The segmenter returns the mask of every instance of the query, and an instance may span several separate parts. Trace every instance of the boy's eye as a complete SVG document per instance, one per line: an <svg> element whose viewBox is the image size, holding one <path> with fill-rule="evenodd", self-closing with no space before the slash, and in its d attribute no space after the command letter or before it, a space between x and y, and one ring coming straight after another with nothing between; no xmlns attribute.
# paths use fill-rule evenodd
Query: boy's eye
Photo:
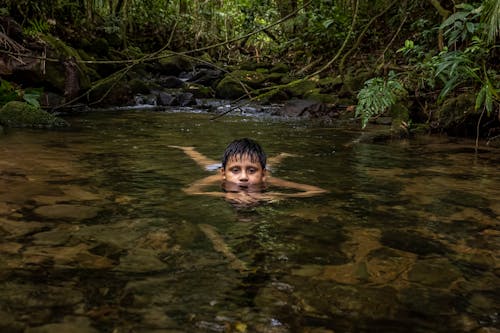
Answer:
<svg viewBox="0 0 500 333"><path fill-rule="evenodd" d="M248 173L251 173L252 174L256 172L256 169L252 168L250 168L249 170L248 168Z"/></svg>
<svg viewBox="0 0 500 333"><path fill-rule="evenodd" d="M232 169L231 167L231 172L235 173L239 172L239 168L235 167L233 167Z"/></svg>

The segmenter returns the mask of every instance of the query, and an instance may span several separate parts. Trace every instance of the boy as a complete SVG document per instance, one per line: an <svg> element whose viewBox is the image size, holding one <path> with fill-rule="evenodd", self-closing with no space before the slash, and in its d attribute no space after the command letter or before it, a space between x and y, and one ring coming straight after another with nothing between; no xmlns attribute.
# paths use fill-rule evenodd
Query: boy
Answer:
<svg viewBox="0 0 500 333"><path fill-rule="evenodd" d="M253 140L245 138L232 141L226 148L222 158L222 164L217 174L206 177L193 183L183 190L188 194L201 195L208 195L218 197L223 197L230 202L239 205L253 205L263 201L276 201L283 198L292 197L308 197L324 193L325 190L315 186L288 181L278 178L272 177L268 168L266 155L260 145ZM192 147L170 146L182 150L198 164L208 170L213 170L217 162L206 157L198 152ZM268 186L299 190L294 193L286 193L267 191ZM270 164L276 165L284 158L293 155L282 153L269 160ZM222 183L222 191L209 191L205 189L218 183Z"/></svg>

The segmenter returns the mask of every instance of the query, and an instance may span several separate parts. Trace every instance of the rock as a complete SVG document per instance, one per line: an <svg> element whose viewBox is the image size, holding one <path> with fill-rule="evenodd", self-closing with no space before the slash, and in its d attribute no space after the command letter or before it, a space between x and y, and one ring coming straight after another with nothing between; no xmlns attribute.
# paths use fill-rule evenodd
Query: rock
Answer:
<svg viewBox="0 0 500 333"><path fill-rule="evenodd" d="M296 97L300 98L305 96L306 94L312 92L315 88L316 90L316 83L310 80L301 80L301 81L286 87L285 91L289 96Z"/></svg>
<svg viewBox="0 0 500 333"><path fill-rule="evenodd" d="M177 97L180 106L188 106L196 104L196 102L193 94L188 92L184 93L183 93L178 96Z"/></svg>
<svg viewBox="0 0 500 333"><path fill-rule="evenodd" d="M178 103L176 97L171 94L161 91L159 93L158 91L158 96L157 101L158 105L163 106L170 106L175 105Z"/></svg>
<svg viewBox="0 0 500 333"><path fill-rule="evenodd" d="M41 95L40 99L40 103L42 107L55 107L64 104L65 101L64 97L58 94L50 92L45 92Z"/></svg>
<svg viewBox="0 0 500 333"><path fill-rule="evenodd" d="M167 88L182 88L185 84L185 82L178 78L174 76L168 75L170 76L163 76L159 78L158 82L162 87Z"/></svg>
<svg viewBox="0 0 500 333"><path fill-rule="evenodd" d="M79 90L87 90L91 85L90 76L99 76L93 73L93 70L80 61L82 60L78 52L58 38L50 35L42 35L40 36L49 47L48 48L47 57L58 59L72 59L77 73L76 77L78 81L77 83ZM58 62L46 62L44 81L45 81L57 89L59 93L65 93L67 86L66 66L64 61L60 61Z"/></svg>
<svg viewBox="0 0 500 333"><path fill-rule="evenodd" d="M218 70L204 68L200 68L189 80L189 82L211 86L212 82L216 81L220 79L222 75L222 71Z"/></svg>
<svg viewBox="0 0 500 333"><path fill-rule="evenodd" d="M489 139L488 140L486 144L488 146L496 148L500 148L500 135L498 135ZM0 132L1 134L1 129Z"/></svg>
<svg viewBox="0 0 500 333"><path fill-rule="evenodd" d="M40 109L23 102L15 101L11 101L3 106L0 110L0 123L8 127L23 127L46 128L55 128L68 127L69 123L62 119Z"/></svg>
<svg viewBox="0 0 500 333"><path fill-rule="evenodd" d="M282 116L289 117L304 117L319 118L325 116L333 116L337 113L334 107L324 103L308 99L292 99L294 100L287 101L281 110L278 111L277 114Z"/></svg>
<svg viewBox="0 0 500 333"><path fill-rule="evenodd" d="M211 87L207 87L199 84L190 83L184 89L184 91L188 92L193 94L194 98L210 98L214 96L214 92L212 88Z"/></svg>
<svg viewBox="0 0 500 333"><path fill-rule="evenodd" d="M0 331L3 332L24 332L24 328L26 325L16 321L14 316L10 313L7 312L3 310L0 310Z"/></svg>
<svg viewBox="0 0 500 333"><path fill-rule="evenodd" d="M39 222L27 222L15 221L4 219L0 219L0 231L4 239L8 239L13 238L13 239L25 237L27 235L35 233L45 229L47 225ZM9 235L5 235L6 232Z"/></svg>
<svg viewBox="0 0 500 333"><path fill-rule="evenodd" d="M158 258L158 252L153 249L135 248L127 251L126 255L120 257L120 262L118 266L113 269L117 271L132 273L142 273L158 271L166 269L168 266Z"/></svg>
<svg viewBox="0 0 500 333"><path fill-rule="evenodd" d="M62 204L52 205L42 206L35 209L34 213L44 218L49 219L76 220L82 220L94 218L99 213L99 209L95 207L86 206L82 205Z"/></svg>
<svg viewBox="0 0 500 333"><path fill-rule="evenodd" d="M170 75L178 75L183 72L188 72L192 70L192 64L184 57L168 52L170 51L165 51L159 56L161 57L158 62L158 71L163 74Z"/></svg>
<svg viewBox="0 0 500 333"><path fill-rule="evenodd" d="M408 275L408 280L415 283L435 288L446 288L459 278L462 276L458 268L451 264L448 260L439 258L438 259L424 260L417 260Z"/></svg>
<svg viewBox="0 0 500 333"><path fill-rule="evenodd" d="M56 323L47 324L45 325L36 327L28 328L23 333L51 333L55 332L62 333L98 333L99 331L92 327L89 319L87 318L78 317L71 321L72 322Z"/></svg>
<svg viewBox="0 0 500 333"><path fill-rule="evenodd" d="M265 74L256 71L242 70L237 70L228 74L217 84L216 89L216 96L220 98L231 99L236 99L245 95L246 95L245 87L248 90L260 88L266 83L268 79Z"/></svg>
<svg viewBox="0 0 500 333"><path fill-rule="evenodd" d="M446 246L439 242L424 237L415 232L399 230L387 230L383 232L380 242L384 245L396 249L421 255L440 254L451 252Z"/></svg>
<svg viewBox="0 0 500 333"><path fill-rule="evenodd" d="M277 63L270 69L270 73L288 73L290 69L289 70L289 66L283 63Z"/></svg>
<svg viewBox="0 0 500 333"><path fill-rule="evenodd" d="M94 102L99 101L98 106L134 105L134 96L130 87L127 82L122 81L116 82L108 81L97 86L95 86L93 90L89 92L89 101Z"/></svg>
<svg viewBox="0 0 500 333"><path fill-rule="evenodd" d="M133 78L135 79L130 80L129 85L131 90L134 95L137 94L149 94L150 90L147 85L143 80L137 78Z"/></svg>

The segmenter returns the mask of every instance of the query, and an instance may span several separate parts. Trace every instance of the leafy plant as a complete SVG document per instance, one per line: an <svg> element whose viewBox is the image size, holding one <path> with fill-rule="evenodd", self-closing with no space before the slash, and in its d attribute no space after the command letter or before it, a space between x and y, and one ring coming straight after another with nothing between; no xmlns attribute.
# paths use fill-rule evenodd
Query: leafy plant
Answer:
<svg viewBox="0 0 500 333"><path fill-rule="evenodd" d="M29 20L29 27L25 28L24 30L27 35L32 36L36 36L37 34L50 32L49 31L51 30L51 26L47 20L41 19L32 19L34 20Z"/></svg>
<svg viewBox="0 0 500 333"><path fill-rule="evenodd" d="M477 7L467 4L457 5L461 10L450 16L441 26L446 29L445 35L448 39L448 45L459 43L465 43L465 47L460 50L448 51L446 49L434 58L435 70L435 76L441 80L444 85L439 95L438 101L442 101L450 93L455 91L457 87L467 85L471 87L478 86L474 110L485 109L488 115L492 114L494 104L500 102L500 91L495 85L496 70L487 67L490 62L490 55L495 47L494 42L496 37L500 32L500 0L485 0L481 6Z"/></svg>
<svg viewBox="0 0 500 333"><path fill-rule="evenodd" d="M18 94L13 85L7 81L0 79L0 106L1 106L11 101L18 99Z"/></svg>
<svg viewBox="0 0 500 333"><path fill-rule="evenodd" d="M1 106L11 101L22 100L31 105L36 107L40 107L39 99L42 93L43 89L41 88L29 88L25 90L20 89L15 87L7 81L0 79L0 106Z"/></svg>
<svg viewBox="0 0 500 333"><path fill-rule="evenodd" d="M364 87L358 92L358 103L356 109L356 116L361 116L362 128L365 128L371 118L375 117L385 112L399 100L403 97L407 95L407 91L397 79L394 73L392 71L387 78L376 77L366 81Z"/></svg>
<svg viewBox="0 0 500 333"><path fill-rule="evenodd" d="M35 107L39 108L40 104L39 100L43 90L42 88L30 88L22 92L22 97L25 102Z"/></svg>

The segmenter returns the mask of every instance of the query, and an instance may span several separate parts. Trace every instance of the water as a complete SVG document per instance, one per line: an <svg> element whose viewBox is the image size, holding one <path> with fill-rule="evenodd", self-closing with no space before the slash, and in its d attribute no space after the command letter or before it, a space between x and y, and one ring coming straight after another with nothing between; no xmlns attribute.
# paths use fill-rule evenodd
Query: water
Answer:
<svg viewBox="0 0 500 333"><path fill-rule="evenodd" d="M213 122L207 114L134 111L120 113L104 112L68 118L74 127L65 131L11 130L0 141L0 332L446 332L474 332L481 329L499 328L499 262L500 180L498 151L480 150L476 155L471 144L433 138L383 144L355 143L361 133L328 126L245 117L225 117ZM275 176L328 189L329 193L317 197L292 199L245 209L238 209L218 197L189 196L180 189L209 174L185 155L167 145L194 146L209 158L218 159L228 141L249 136L260 142L271 157L281 152L295 153L272 170Z"/></svg>

